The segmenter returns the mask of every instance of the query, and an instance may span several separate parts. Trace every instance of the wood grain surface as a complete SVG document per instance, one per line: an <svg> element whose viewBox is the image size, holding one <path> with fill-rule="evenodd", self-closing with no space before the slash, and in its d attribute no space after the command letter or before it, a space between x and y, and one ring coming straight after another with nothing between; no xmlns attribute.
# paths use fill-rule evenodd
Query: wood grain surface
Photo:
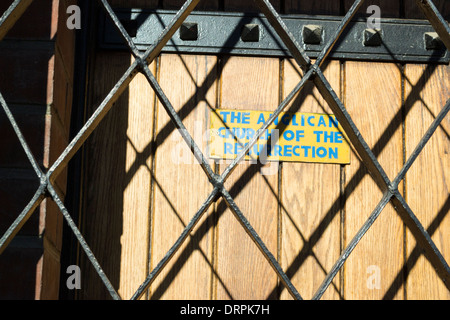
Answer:
<svg viewBox="0 0 450 320"><path fill-rule="evenodd" d="M393 180L401 168L403 161L402 149L401 94L401 72L395 64L385 63L345 62L345 106L365 140L371 148L389 178ZM349 257L344 267L345 276L344 295L345 299L380 299L402 268L403 262L403 223L389 203ZM382 194L355 153L353 153L351 166L346 167L345 178L345 220L344 231L346 245L351 240L364 223L381 199ZM401 290L396 298L402 298Z"/></svg>

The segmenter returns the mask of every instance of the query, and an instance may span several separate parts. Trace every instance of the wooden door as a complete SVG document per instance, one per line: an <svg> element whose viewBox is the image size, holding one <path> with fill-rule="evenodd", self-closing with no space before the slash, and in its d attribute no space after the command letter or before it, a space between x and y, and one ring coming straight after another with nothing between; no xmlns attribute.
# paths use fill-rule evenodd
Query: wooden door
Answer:
<svg viewBox="0 0 450 320"><path fill-rule="evenodd" d="M128 300L164 256L213 189L202 169L193 160L188 149L143 75L137 75L85 145L81 230L109 279L122 298ZM357 154L353 150L350 165L284 162L279 165L277 175L263 176L257 166L243 161L224 184L237 204L304 299L310 299L342 252L383 196ZM448 65L426 65L336 60L328 60L322 70L391 180L395 178L402 166L448 98L450 90L450 70ZM186 240L142 298L148 299L292 299L272 268L223 201L219 198L207 211ZM293 59L283 58L173 54L162 53L149 67L198 145L207 154L204 132L208 129L212 111L220 108L273 111L300 80L302 71ZM352 253L325 293L323 299L450 299L450 293L437 275L392 205L388 204ZM412 167L399 189L429 233L446 260L450 261L449 233L450 229L448 182L450 178L449 149L450 118L447 117ZM87 112L92 113L132 62L132 55L128 53L96 50L90 70ZM272 2L277 11L289 14L344 15L353 1L303 1L277 0ZM109 298L107 292L89 261L81 252L78 260L82 269L82 288L77 294L80 299ZM331 109L311 82L307 84L288 107L290 111L331 113ZM415 1L368 1L360 10L363 17L368 4L380 5L382 17L424 18L415 7ZM231 0L201 1L197 10L258 12L251 2ZM183 1L113 0L111 6L178 9ZM218 175L226 166L210 160L210 164ZM443 1L436 1L441 11L448 10ZM193 161L176 162L179 157Z"/></svg>

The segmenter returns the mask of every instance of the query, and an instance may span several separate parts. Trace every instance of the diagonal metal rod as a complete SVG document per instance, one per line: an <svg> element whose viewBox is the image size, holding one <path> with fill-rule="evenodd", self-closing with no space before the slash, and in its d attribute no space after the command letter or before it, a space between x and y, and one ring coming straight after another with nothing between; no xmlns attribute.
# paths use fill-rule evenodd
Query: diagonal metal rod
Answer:
<svg viewBox="0 0 450 320"><path fill-rule="evenodd" d="M408 221L407 225L410 230L421 239L422 246L428 253L428 257L431 257L432 263L449 290L450 274L450 270L445 260L431 239L431 238L415 216L396 188L414 162L446 115L450 108L450 100L448 100L445 106L435 119L419 143L394 180L389 189L385 194L366 222L354 237L330 271L312 299L320 299L354 248L356 246L389 201L393 202L394 206L404 222Z"/></svg>
<svg viewBox="0 0 450 320"><path fill-rule="evenodd" d="M155 44L149 47L142 57L149 65L161 51L166 44L172 37L187 17L189 15L199 2L201 0L187 0L176 14L163 32L160 36Z"/></svg>
<svg viewBox="0 0 450 320"><path fill-rule="evenodd" d="M357 127L353 121L345 107L320 69L317 70L317 75L314 79L314 82L319 91L334 113L338 121L342 126L348 138L362 159L372 177L383 193L387 191L390 181L387 175L370 148L367 143L363 138Z"/></svg>
<svg viewBox="0 0 450 320"><path fill-rule="evenodd" d="M432 1L428 0L416 0L418 5L424 13L427 18L430 22L433 27L448 50L450 51L450 27L449 25L442 16Z"/></svg>
<svg viewBox="0 0 450 320"><path fill-rule="evenodd" d="M429 128L416 147L406 162L397 176L392 183L394 188L397 188L399 184L404 177L406 173L412 165L425 146L432 136L449 111L450 109L450 98L446 103L444 107L437 116L432 123Z"/></svg>
<svg viewBox="0 0 450 320"><path fill-rule="evenodd" d="M237 163L241 161L245 155L253 146L263 133L267 129L294 97L303 87L306 81L310 79L314 74L316 69L318 69L332 49L338 38L362 4L364 0L357 0L352 6L340 24L335 34L335 38L331 39L325 46L313 66L309 66L309 68L305 75L300 82L283 101L268 120L263 125L257 132L255 136L242 151L224 171L221 178L225 181L235 167ZM281 18L271 4L267 1L255 0L271 23L275 30L280 36L285 44L293 56L298 58L297 62L306 69L311 62L306 60L301 60L301 57L307 57L302 48L296 43L295 39L284 24ZM268 15L272 16L270 19Z"/></svg>
<svg viewBox="0 0 450 320"><path fill-rule="evenodd" d="M15 237L22 227L28 220L43 200L45 197L46 185L45 184L41 184L30 201L20 214L10 226L4 234L0 239L0 255L2 254L10 242Z"/></svg>
<svg viewBox="0 0 450 320"><path fill-rule="evenodd" d="M47 179L47 189L58 207L79 243L86 254L92 265L100 277L107 289L111 296L115 300L121 300L121 298L114 288L110 281L104 272L101 267L90 248L83 237L80 231L71 217L68 211L65 207L59 196L53 187L50 181Z"/></svg>
<svg viewBox="0 0 450 320"><path fill-rule="evenodd" d="M187 144L189 145L191 150L210 180L214 177L214 173L200 149L192 137L188 132L172 105L147 65L144 61L145 59L141 60L139 51L129 35L128 34L118 18L106 0L100 0L102 3L106 11L110 16L119 31L125 40L136 59L139 59L141 70L154 90L158 98L166 110L170 118Z"/></svg>
<svg viewBox="0 0 450 320"><path fill-rule="evenodd" d="M216 175L209 164L207 160L194 140L187 130L183 123L157 81L151 72L146 63L143 63L142 67L143 69L143 73L147 79L154 91L160 101L164 107L170 118L177 128L180 134L188 145L210 181L214 180Z"/></svg>
<svg viewBox="0 0 450 320"><path fill-rule="evenodd" d="M32 2L34 0L15 0L4 13L0 18L0 42L4 37L26 10Z"/></svg>
<svg viewBox="0 0 450 320"><path fill-rule="evenodd" d="M241 224L250 237L255 243L271 266L278 275L280 279L293 298L298 300L302 300L301 296L288 277L284 272L276 259L268 249L262 240L238 207L234 200L225 188L221 189L222 196L230 210L233 212L237 219Z"/></svg>
<svg viewBox="0 0 450 320"><path fill-rule="evenodd" d="M254 137L244 147L237 157L231 162L223 172L221 176L224 182L227 179L236 166L245 156L245 155L253 146L262 135L264 132L273 122L283 110L293 99L297 93L301 91L304 87L307 81L313 76L314 70L310 69L296 86L277 108L275 111L267 120L256 133Z"/></svg>
<svg viewBox="0 0 450 320"><path fill-rule="evenodd" d="M112 107L115 102L127 87L137 73L142 64L141 59L136 59L133 63L119 80L91 117L51 167L47 175L53 182L67 165L70 160ZM195 7L199 0L188 0L177 13L174 18L164 30L159 37L157 43L149 47L142 59L147 61L148 65L157 57L164 46L168 42L184 20Z"/></svg>
<svg viewBox="0 0 450 320"><path fill-rule="evenodd" d="M40 186L29 203L9 227L0 240L0 254L4 251L10 242L20 230L25 223L26 223L40 203L41 203L45 196L44 195L46 188L45 181L42 181L44 175L38 163L32 153L19 127L2 94L0 92L0 103L21 145L38 179L41 180Z"/></svg>
<svg viewBox="0 0 450 320"><path fill-rule="evenodd" d="M102 4L107 14L111 19L118 30L126 42L128 46L131 50L135 58L140 58L140 53L132 39L129 35L128 33L123 26L119 19L110 5L107 0L99 0Z"/></svg>
<svg viewBox="0 0 450 320"><path fill-rule="evenodd" d="M43 174L38 163L32 153L17 123L4 98L0 92L0 102L7 117L26 155L30 163L38 178L42 178Z"/></svg>
<svg viewBox="0 0 450 320"><path fill-rule="evenodd" d="M311 65L311 61L303 49L298 43L277 12L269 1L270 0L254 0L262 12L266 17L281 39L296 61L305 73Z"/></svg>
<svg viewBox="0 0 450 320"><path fill-rule="evenodd" d="M53 182L66 166L71 159L87 139L106 115L113 105L124 91L137 73L139 63L136 59L133 64L128 69L119 80L92 115L65 149L51 167L46 175Z"/></svg>
<svg viewBox="0 0 450 320"><path fill-rule="evenodd" d="M411 232L418 243L424 251L426 257L437 273L442 280L447 289L450 290L450 268L448 264L426 230L420 222L398 190L394 190L394 196L391 200L393 205L405 224Z"/></svg>
<svg viewBox="0 0 450 320"><path fill-rule="evenodd" d="M203 215L208 209L219 193L219 188L215 186L213 190L206 200L187 225L179 237L174 244L162 259L147 277L134 294L130 300L136 300L140 298L149 287L162 270L182 245L187 238L189 234L193 229Z"/></svg>
<svg viewBox="0 0 450 320"><path fill-rule="evenodd" d="M397 212L403 221L410 230L419 244L424 249L428 259L444 282L446 286L450 289L450 270L446 262L426 231L415 216L396 188L394 188L386 174L369 147L362 137L345 108L337 96L320 70L314 80L320 92L327 102L344 129L351 142L359 154L372 177L384 194L391 194L390 198ZM319 298L329 284L331 279L336 275L337 270L333 269L334 273L330 275L319 289L317 293L317 298ZM338 260L339 267L343 263ZM378 212L373 212L378 217ZM347 256L343 256L344 260Z"/></svg>
<svg viewBox="0 0 450 320"><path fill-rule="evenodd" d="M386 192L383 196L381 200L371 214L364 224L350 242L344 250L341 255L333 266L316 292L311 300L319 300L325 292L326 290L353 250L373 224L389 201L392 197L392 193Z"/></svg>
<svg viewBox="0 0 450 320"><path fill-rule="evenodd" d="M320 67L327 57L338 40L344 30L353 17L364 2L364 0L356 0L353 4L349 10L339 24L334 34L330 39L321 52L317 58L315 64Z"/></svg>

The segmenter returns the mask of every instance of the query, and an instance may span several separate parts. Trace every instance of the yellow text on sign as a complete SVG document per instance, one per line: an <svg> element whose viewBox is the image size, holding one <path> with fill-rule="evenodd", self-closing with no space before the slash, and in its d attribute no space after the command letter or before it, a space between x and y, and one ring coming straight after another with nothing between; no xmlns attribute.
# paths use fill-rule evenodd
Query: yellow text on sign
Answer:
<svg viewBox="0 0 450 320"><path fill-rule="evenodd" d="M270 161L312 162L323 163L333 163L346 164L350 163L350 148L342 129L334 115L307 113L281 113L249 150L245 157L247 160L261 158ZM272 112L219 109L211 113L211 137L209 148L210 158L221 159L234 159L256 135L258 129L270 118Z"/></svg>

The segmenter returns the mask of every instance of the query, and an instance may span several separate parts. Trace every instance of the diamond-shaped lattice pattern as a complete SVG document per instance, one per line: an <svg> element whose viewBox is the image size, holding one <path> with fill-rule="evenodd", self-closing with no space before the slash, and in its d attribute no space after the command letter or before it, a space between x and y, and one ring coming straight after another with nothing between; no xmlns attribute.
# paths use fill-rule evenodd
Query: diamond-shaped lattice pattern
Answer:
<svg viewBox="0 0 450 320"><path fill-rule="evenodd" d="M262 11L304 72L302 79L281 103L251 141L221 175L215 174L197 145L184 126L180 118L149 68L149 64L155 59L200 0L187 0L174 18L159 37L159 41L144 52L139 52L132 40L110 6L107 0L100 0L102 5L127 43L135 59L132 64L53 165L46 173L42 172L20 131L6 102L0 92L0 102L37 176L41 182L34 196L15 221L0 239L0 253L4 250L33 212L46 196L52 197L83 249L113 298L120 299L119 295L108 279L88 245L64 205L54 187L54 180L101 121L136 74L140 72L145 76L164 108L197 159L214 188L211 193L186 226L176 242L133 295L132 299L139 299L186 239L193 228L217 197L222 197L236 217L276 272L280 280L294 298L301 299L300 295L275 258L255 231L226 188L224 184L238 164L264 131L277 117L309 80L314 83L342 125L350 141L369 171L373 179L383 192L383 197L362 227L350 242L314 295L313 299L319 299L323 294L352 251L388 203L392 203L403 220L448 288L450 288L450 268L424 228L398 190L399 183L404 179L406 173L450 109L449 99L400 171L393 181L389 179L353 121L321 70L321 66L344 30L364 1L357 0L345 15L334 35L313 64L302 48L296 41L268 0L254 0ZM450 36L449 27L431 1L423 0L418 3L447 48L450 49ZM32 0L15 0L0 20L0 40L30 4Z"/></svg>

